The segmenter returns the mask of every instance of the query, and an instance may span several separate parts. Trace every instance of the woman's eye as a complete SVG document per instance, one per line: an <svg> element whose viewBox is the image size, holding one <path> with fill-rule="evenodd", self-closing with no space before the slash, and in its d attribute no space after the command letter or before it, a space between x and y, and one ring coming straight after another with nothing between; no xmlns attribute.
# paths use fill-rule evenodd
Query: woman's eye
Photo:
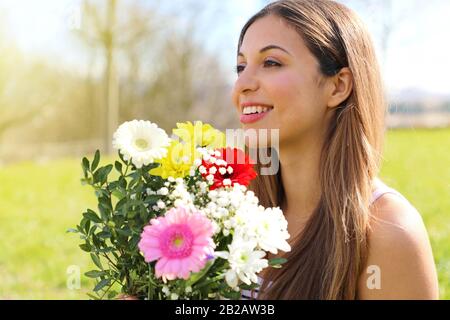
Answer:
<svg viewBox="0 0 450 320"><path fill-rule="evenodd" d="M273 67L274 66L281 66L281 64L272 60L267 60L264 62L265 66Z"/></svg>
<svg viewBox="0 0 450 320"><path fill-rule="evenodd" d="M244 70L244 66L240 65L239 65L237 66L236 67L236 71L238 74Z"/></svg>
<svg viewBox="0 0 450 320"><path fill-rule="evenodd" d="M281 66L281 64L272 60L268 60L264 61L264 66L266 67L270 67ZM245 68L245 66L241 65L237 65L236 67L236 71L238 74L242 72Z"/></svg>

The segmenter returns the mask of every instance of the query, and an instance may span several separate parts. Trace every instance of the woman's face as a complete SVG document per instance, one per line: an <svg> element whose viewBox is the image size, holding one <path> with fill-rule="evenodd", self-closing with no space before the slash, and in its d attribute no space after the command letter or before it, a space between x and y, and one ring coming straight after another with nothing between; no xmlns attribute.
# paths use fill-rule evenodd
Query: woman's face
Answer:
<svg viewBox="0 0 450 320"><path fill-rule="evenodd" d="M272 15L258 19L247 30L237 58L237 65L238 77L235 83L232 94L233 103L237 109L244 129L280 129L280 145L298 141L307 136L314 138L318 134L322 134L325 127L327 107L325 86L319 86L319 82L322 78L319 67L319 63L306 46L301 36L293 29L288 26L282 19ZM250 105L264 105L269 106L264 113L249 115L244 115L255 110L245 109ZM268 48L268 46L276 46L281 48Z"/></svg>

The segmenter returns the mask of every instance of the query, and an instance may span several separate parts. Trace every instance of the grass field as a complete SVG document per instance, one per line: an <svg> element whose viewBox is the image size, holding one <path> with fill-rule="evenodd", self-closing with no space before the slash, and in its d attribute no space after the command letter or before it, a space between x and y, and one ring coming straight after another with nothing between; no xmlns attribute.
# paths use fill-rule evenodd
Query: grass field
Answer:
<svg viewBox="0 0 450 320"><path fill-rule="evenodd" d="M82 274L93 267L88 256L78 248L79 238L75 235L64 232L69 228L77 224L84 209L96 207L95 198L89 187L82 187L80 183L81 169L78 159L67 159L44 164L22 163L0 168L0 299L87 299L86 292L92 289L92 282ZM442 299L450 299L450 129L443 130L408 130L390 131L387 136L383 167L381 177L387 184L403 193L422 214L430 236L438 271ZM67 268L72 265L79 266L81 274L81 288L77 290L67 290Z"/></svg>

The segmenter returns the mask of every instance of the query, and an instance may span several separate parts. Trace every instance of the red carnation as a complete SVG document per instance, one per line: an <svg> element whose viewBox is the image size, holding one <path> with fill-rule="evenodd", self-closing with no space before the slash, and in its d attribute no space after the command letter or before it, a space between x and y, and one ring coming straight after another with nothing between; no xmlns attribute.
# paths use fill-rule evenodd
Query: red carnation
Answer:
<svg viewBox="0 0 450 320"><path fill-rule="evenodd" d="M213 156L217 160L213 163L209 160L202 159L202 164L206 170L201 173L204 178L211 174L214 176L213 184L209 186L211 191L212 190L223 187L229 187L237 183L241 185L248 186L251 180L255 178L257 174L253 167L250 157L242 150L235 148L224 148L215 150L220 152L220 156ZM216 169L212 169L212 174L210 172L211 167ZM226 161L225 165L222 161Z"/></svg>

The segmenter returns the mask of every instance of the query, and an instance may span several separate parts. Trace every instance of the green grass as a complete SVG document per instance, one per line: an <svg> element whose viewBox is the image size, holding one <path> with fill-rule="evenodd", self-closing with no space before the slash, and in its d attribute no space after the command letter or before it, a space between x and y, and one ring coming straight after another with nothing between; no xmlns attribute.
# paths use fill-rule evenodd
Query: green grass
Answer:
<svg viewBox="0 0 450 320"><path fill-rule="evenodd" d="M1 246L0 257L0 298L7 299L71 299L86 298L85 292L92 286L83 275L80 290L68 290L66 284L67 278L66 274L68 266L75 265L79 266L82 274L90 269L90 258L78 248L79 239L77 235L65 233L67 229L76 225L80 219L80 215L86 207L95 207L95 198L87 187L81 187L79 177L82 169L77 160L64 160L46 164L24 163L0 169L0 224L1 228L0 239Z"/></svg>
<svg viewBox="0 0 450 320"><path fill-rule="evenodd" d="M450 299L450 129L439 129L435 130L406 130L390 131L387 136L381 177L387 184L401 192L417 209L421 213L429 234L439 277L441 299Z"/></svg>
<svg viewBox="0 0 450 320"><path fill-rule="evenodd" d="M93 283L82 274L94 267L88 256L77 247L80 241L77 235L65 233L66 229L76 226L84 209L96 207L95 197L89 187L82 187L80 183L81 169L78 159L67 159L44 164L22 163L0 168L0 299L87 299L86 293L92 289ZM389 185L403 193L422 214L430 236L439 276L442 299L450 299L450 199L449 195L450 171L450 129L443 130L401 130L388 132L381 178ZM72 265L79 266L81 273L81 288L77 290L67 290L67 268Z"/></svg>

